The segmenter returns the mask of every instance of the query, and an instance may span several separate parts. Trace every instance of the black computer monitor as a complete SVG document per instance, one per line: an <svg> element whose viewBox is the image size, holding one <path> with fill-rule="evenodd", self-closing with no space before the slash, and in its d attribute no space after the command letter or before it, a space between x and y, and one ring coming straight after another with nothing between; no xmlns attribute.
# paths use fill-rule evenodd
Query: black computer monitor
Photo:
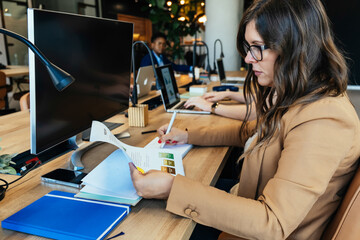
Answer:
<svg viewBox="0 0 360 240"><path fill-rule="evenodd" d="M129 103L131 51L133 32L133 24L106 19L35 9L28 9L28 37L44 54L50 61L69 73L75 78L75 82L63 91L59 93L53 85L45 67L29 50L30 90L31 153L37 154L67 140L77 134L90 127L93 120L102 121L128 108Z"/></svg>

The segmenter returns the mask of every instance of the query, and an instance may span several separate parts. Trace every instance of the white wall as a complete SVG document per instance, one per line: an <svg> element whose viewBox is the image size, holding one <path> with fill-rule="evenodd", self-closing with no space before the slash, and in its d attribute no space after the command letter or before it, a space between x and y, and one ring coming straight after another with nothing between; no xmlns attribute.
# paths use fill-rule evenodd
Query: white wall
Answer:
<svg viewBox="0 0 360 240"><path fill-rule="evenodd" d="M219 38L223 42L224 56L224 67L226 71L234 71L239 70L241 66L240 56L236 48L236 39L238 28L243 12L244 0L225 0L221 1L217 0L206 0L205 10L207 18L205 34L205 41L209 47L210 57L210 64L213 69L214 55L214 44L215 40ZM220 54L220 43L216 43L216 58L219 58Z"/></svg>

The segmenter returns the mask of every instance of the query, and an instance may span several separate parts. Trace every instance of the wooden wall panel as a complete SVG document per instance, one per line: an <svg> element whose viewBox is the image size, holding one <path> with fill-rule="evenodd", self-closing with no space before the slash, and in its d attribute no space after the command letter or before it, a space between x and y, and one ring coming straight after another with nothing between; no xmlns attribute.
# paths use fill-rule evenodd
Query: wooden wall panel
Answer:
<svg viewBox="0 0 360 240"><path fill-rule="evenodd" d="M123 14L117 14L117 20L122 21L134 23L134 41L138 40L142 41L146 41L149 45L151 41L152 31L152 24L150 20L150 19L134 16L127 15Z"/></svg>

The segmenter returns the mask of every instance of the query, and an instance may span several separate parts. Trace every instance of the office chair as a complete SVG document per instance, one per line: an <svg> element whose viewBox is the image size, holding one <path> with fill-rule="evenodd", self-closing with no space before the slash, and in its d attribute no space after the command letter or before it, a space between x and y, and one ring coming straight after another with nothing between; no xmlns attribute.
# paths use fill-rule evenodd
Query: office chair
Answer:
<svg viewBox="0 0 360 240"><path fill-rule="evenodd" d="M3 115L15 112L15 109L10 109L9 106L9 101L7 93L11 92L13 88L12 85L13 84L6 84L6 75L4 72L0 71L0 115Z"/></svg>
<svg viewBox="0 0 360 240"><path fill-rule="evenodd" d="M0 72L0 109L1 109L5 108L6 104L7 88L6 81L6 77L4 73Z"/></svg>
<svg viewBox="0 0 360 240"><path fill-rule="evenodd" d="M328 225L322 237L322 240L340 240L344 239L349 240L353 240L360 239L360 167L358 167L357 171L348 188L344 198L341 203L335 215Z"/></svg>
<svg viewBox="0 0 360 240"><path fill-rule="evenodd" d="M12 78L13 82L15 82L17 87L18 91L14 92L13 95L14 100L20 100L20 98L26 93L30 91L23 89L22 89L21 85L24 84L29 85L29 78L28 76L24 76L22 77Z"/></svg>
<svg viewBox="0 0 360 240"><path fill-rule="evenodd" d="M21 111L22 111L30 109L30 93L28 92L23 95L21 97L19 101Z"/></svg>

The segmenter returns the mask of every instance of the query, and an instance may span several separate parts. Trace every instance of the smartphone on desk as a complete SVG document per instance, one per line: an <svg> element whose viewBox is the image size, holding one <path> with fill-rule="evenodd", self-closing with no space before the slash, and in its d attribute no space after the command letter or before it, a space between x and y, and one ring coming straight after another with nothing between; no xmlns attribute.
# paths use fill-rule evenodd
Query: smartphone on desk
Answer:
<svg viewBox="0 0 360 240"><path fill-rule="evenodd" d="M41 180L44 182L48 183L52 183L69 186L71 187L80 188L82 181L82 179L88 174L79 171L75 171L66 169L56 169L46 174L41 176Z"/></svg>

